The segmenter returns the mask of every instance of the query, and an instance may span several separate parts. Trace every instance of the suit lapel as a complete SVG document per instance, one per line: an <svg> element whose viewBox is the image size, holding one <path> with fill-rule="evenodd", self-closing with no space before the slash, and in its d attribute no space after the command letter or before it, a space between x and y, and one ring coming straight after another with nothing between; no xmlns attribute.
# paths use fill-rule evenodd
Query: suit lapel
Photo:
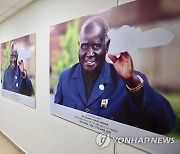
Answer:
<svg viewBox="0 0 180 154"><path fill-rule="evenodd" d="M18 87L20 86L17 84L20 84L16 81L21 79L18 77L19 75L19 70L18 66L16 66L15 75L14 76L13 83L13 87L19 88Z"/></svg>
<svg viewBox="0 0 180 154"><path fill-rule="evenodd" d="M95 102L95 100L96 100L104 93L106 89L105 85L108 84L114 84L113 80L112 80L110 64L109 65L106 61L104 66L95 84L90 97L88 101L87 101L84 85L83 79L81 71L81 68L79 64L78 65L76 69L75 67L75 70L72 76L76 81L75 86L76 84L77 90L80 96L83 101L85 106L88 106ZM102 88L98 87L101 85Z"/></svg>
<svg viewBox="0 0 180 154"><path fill-rule="evenodd" d="M113 84L113 81L111 76L111 72L110 63L109 65L106 61L99 76L95 84L90 97L88 101L88 104L86 105L90 105L96 101L106 90L106 85L109 84Z"/></svg>
<svg viewBox="0 0 180 154"><path fill-rule="evenodd" d="M8 78L7 81L9 81L10 89L12 89L13 82L11 73L11 69L9 65L8 69L8 73L7 78Z"/></svg>
<svg viewBox="0 0 180 154"><path fill-rule="evenodd" d="M94 86L90 97L88 101L87 106L89 106L91 104L105 92L105 89L100 89L99 87L100 85L104 87L104 84L102 80L101 79L101 75L100 75L97 80Z"/></svg>
<svg viewBox="0 0 180 154"><path fill-rule="evenodd" d="M72 76L76 76L76 86L80 96L86 106L87 103L87 100L85 92L84 84L82 76L80 67L78 67L74 75ZM78 76L75 74L78 73Z"/></svg>

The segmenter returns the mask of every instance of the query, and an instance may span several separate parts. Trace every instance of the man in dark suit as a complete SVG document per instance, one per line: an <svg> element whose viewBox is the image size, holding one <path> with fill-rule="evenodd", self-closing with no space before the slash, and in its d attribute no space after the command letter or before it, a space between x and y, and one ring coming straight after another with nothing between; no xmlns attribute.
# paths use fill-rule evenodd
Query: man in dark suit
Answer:
<svg viewBox="0 0 180 154"><path fill-rule="evenodd" d="M96 115L141 128L158 133L163 134L168 132L175 127L175 115L168 101L151 87L148 82L146 77L141 73L134 70L132 59L128 52L122 52L119 58L108 54L109 58L112 60L113 64L110 64L105 61L105 58L109 48L110 40L107 34L108 30L108 23L103 19L98 17L94 17L87 20L83 25L80 32L79 47L80 45L79 54L79 63L61 73L54 101L55 103L90 113Z"/></svg>
<svg viewBox="0 0 180 154"><path fill-rule="evenodd" d="M18 53L17 49L16 44L12 42L10 49L10 64L6 69L4 72L4 74L2 88L13 92L19 93L24 95L31 96L33 93L33 89L32 84L27 74L27 72L24 67L24 63L23 60L18 61Z"/></svg>

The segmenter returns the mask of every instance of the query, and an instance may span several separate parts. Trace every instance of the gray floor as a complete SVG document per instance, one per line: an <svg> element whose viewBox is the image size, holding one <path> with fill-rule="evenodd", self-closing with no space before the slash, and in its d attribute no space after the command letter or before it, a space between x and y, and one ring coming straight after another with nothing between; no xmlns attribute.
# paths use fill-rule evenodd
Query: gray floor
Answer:
<svg viewBox="0 0 180 154"><path fill-rule="evenodd" d="M1 131L0 134L0 154L26 154L23 152L15 145L3 134L2 133Z"/></svg>

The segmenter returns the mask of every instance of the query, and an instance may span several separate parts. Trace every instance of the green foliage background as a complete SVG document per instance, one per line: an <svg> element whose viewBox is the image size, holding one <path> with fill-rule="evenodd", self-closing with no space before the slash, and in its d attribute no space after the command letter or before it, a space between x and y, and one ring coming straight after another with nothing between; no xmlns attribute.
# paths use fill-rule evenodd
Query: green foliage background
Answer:
<svg viewBox="0 0 180 154"><path fill-rule="evenodd" d="M2 64L1 66L2 66L1 70L2 68L1 74L1 78L3 78L5 69L9 66L10 60L10 41L8 42L6 42L6 46L4 54L3 63L1 60ZM2 50L1 52L3 52Z"/></svg>
<svg viewBox="0 0 180 154"><path fill-rule="evenodd" d="M166 136L171 137L175 137L175 139L180 140L180 93L163 93L163 97L164 95L169 101L170 102L173 109L176 115L176 125L175 129L173 129L170 133L166 134Z"/></svg>
<svg viewBox="0 0 180 154"><path fill-rule="evenodd" d="M79 46L78 48L79 30L79 19L77 19L72 22L69 22L67 25L66 30L66 34L63 36L59 38L59 45L62 49L62 51L52 51L53 53L51 59L53 61L57 61L57 63L56 63L51 66L52 71L51 82L50 80L51 87L53 87L57 85L59 78L60 73L64 70L70 67L76 63L78 62L78 52Z"/></svg>

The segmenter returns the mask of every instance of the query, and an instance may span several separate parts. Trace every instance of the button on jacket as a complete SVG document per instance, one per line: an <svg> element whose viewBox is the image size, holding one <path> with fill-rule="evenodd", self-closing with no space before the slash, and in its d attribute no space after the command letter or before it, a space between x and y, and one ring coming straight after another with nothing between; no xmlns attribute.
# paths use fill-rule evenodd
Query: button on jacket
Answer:
<svg viewBox="0 0 180 154"><path fill-rule="evenodd" d="M4 72L4 76L3 81L2 88L7 90L22 94L26 95L31 96L33 92L33 88L30 80L28 76L26 74L26 78L24 79L20 71L20 69L18 65L17 65L15 69L15 74L12 80L11 72L11 68L9 65L8 67Z"/></svg>
<svg viewBox="0 0 180 154"><path fill-rule="evenodd" d="M117 73L112 64L105 62L101 72L93 88L90 98L87 101L86 97L83 79L81 72L81 68L80 64L76 64L72 67L66 70L61 73L54 101L55 103L86 112L116 121L148 130L154 132L162 134L169 132L175 125L175 115L171 107L169 102L162 96L153 89L149 84L145 75L139 72L134 72L143 78L144 82L144 91L143 102L141 106L136 106L137 102L133 101L125 84L121 78Z"/></svg>

